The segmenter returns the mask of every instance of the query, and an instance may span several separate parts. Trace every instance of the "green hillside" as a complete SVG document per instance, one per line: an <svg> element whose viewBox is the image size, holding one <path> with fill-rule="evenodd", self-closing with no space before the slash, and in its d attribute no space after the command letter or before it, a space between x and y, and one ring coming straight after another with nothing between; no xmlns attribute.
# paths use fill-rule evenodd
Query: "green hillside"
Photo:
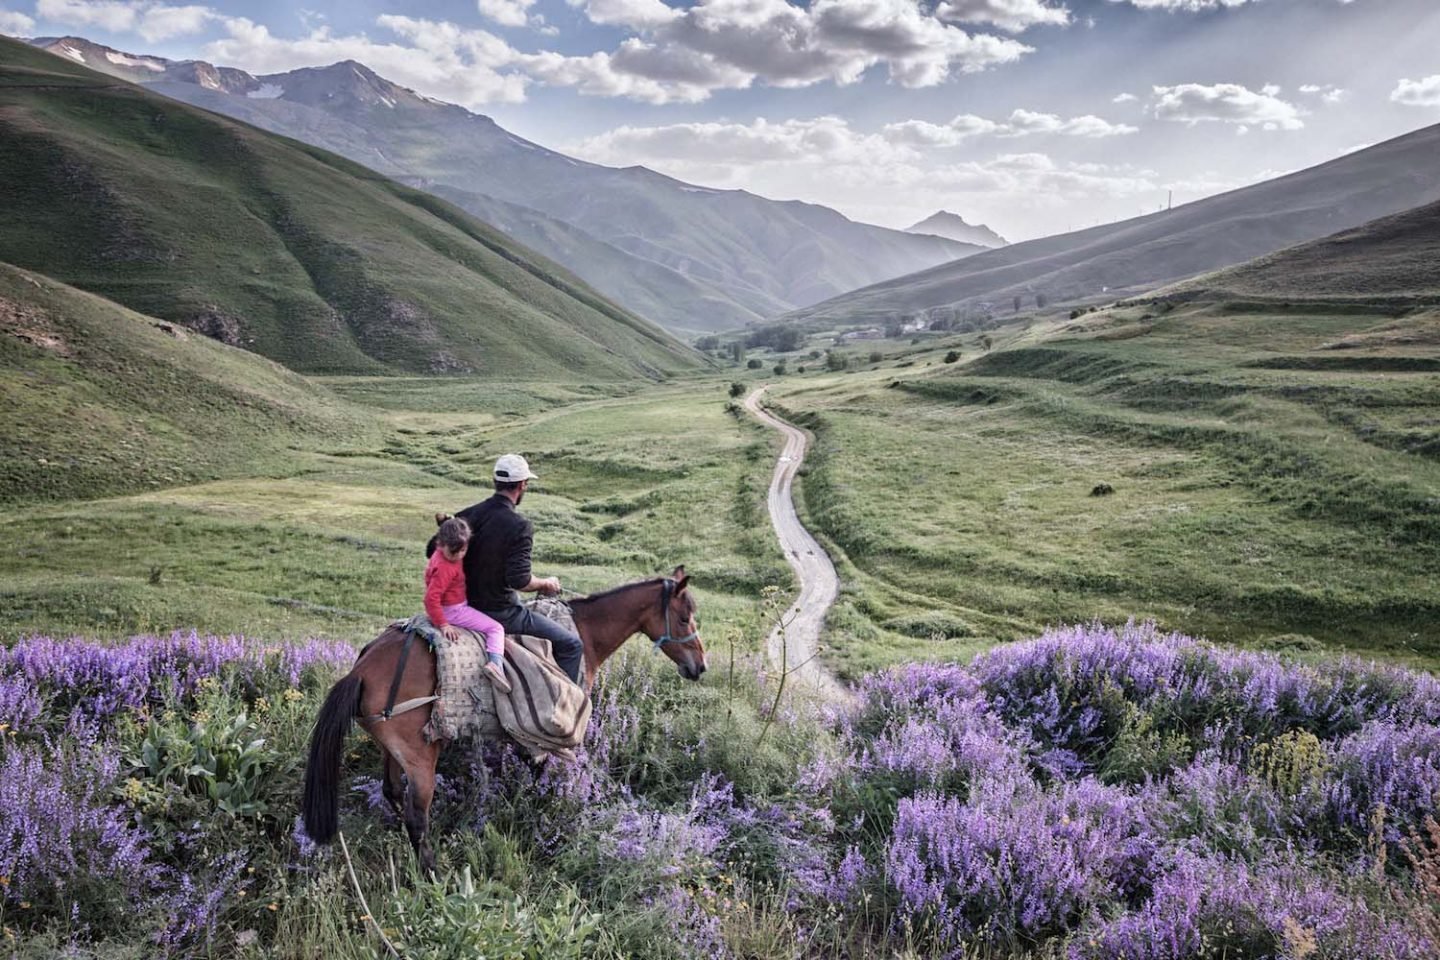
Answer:
<svg viewBox="0 0 1440 960"><path fill-rule="evenodd" d="M301 443L340 443L367 435L359 414L324 389L273 362L23 270L0 263L0 421L0 502L91 497L274 469L292 457L290 448Z"/></svg>
<svg viewBox="0 0 1440 960"><path fill-rule="evenodd" d="M159 96L14 41L0 39L0 204L7 214L0 230L0 259L107 297L142 313L175 322L309 373L472 372L509 377L653 378L698 365L696 355L647 322L615 306L568 272L434 196L398 185L347 160Z"/></svg>
<svg viewBox="0 0 1440 960"><path fill-rule="evenodd" d="M1188 299L1214 299L1238 296L1277 299L1313 299L1374 301L1377 297L1393 304L1440 304L1440 201L1363 224L1359 227L1290 248L1250 262L1176 285L1158 295L1176 294Z"/></svg>

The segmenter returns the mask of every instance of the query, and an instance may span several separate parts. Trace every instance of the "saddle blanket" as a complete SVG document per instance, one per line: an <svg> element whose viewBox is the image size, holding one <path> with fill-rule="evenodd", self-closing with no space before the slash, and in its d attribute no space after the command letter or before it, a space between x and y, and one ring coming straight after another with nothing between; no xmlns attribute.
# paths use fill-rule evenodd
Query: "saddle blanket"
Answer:
<svg viewBox="0 0 1440 960"><path fill-rule="evenodd" d="M425 733L428 740L448 740L464 737L511 738L537 756L546 754L573 761L575 748L582 744L591 713L591 700L582 687L573 683L555 661L548 639L526 636L506 636L504 672L512 687L510 694L499 694L482 671L486 659L483 636L461 628L459 640L452 643L422 614L394 625L423 636L437 655L437 697ZM574 630L573 618L568 606L558 601L542 598L529 604L536 611Z"/></svg>

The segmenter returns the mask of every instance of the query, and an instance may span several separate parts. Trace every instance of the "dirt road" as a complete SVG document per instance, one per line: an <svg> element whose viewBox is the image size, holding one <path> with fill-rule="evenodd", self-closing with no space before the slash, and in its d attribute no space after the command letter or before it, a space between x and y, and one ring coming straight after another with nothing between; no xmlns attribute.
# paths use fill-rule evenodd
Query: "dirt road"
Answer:
<svg viewBox="0 0 1440 960"><path fill-rule="evenodd" d="M768 640L768 655L777 668L783 660L793 669L800 665L789 680L810 686L828 698L843 698L848 696L844 688L821 664L815 655L826 614L838 595L838 576L828 556L799 520L793 502L792 481L803 460L810 439L805 432L763 410L759 403L765 387L751 391L744 401L746 409L762 422L782 433L785 443L774 472L768 494L768 508L776 534L800 585L798 598L785 615L785 626L774 631Z"/></svg>

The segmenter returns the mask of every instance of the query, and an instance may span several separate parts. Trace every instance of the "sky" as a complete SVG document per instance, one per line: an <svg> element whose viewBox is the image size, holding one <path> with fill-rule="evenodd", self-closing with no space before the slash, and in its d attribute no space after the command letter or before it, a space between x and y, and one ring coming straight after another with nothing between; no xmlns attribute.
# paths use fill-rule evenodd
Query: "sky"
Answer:
<svg viewBox="0 0 1440 960"><path fill-rule="evenodd" d="M401 5L363 0L213 0L207 4L151 0L0 0L0 33L28 36L75 34L134 53L203 59L260 74L356 58L395 82L487 115L522 137L585 159L616 165L641 164L693 183L826 204L856 219L901 228L944 208L1018 241L1135 215L1268 179L1440 121L1440 0L573 0L416 0Z"/></svg>

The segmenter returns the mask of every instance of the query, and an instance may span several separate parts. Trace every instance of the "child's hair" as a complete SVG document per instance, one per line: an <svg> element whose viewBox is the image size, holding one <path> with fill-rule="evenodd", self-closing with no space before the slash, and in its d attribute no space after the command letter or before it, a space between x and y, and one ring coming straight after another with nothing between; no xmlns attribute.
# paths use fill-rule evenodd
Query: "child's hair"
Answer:
<svg viewBox="0 0 1440 960"><path fill-rule="evenodd" d="M463 519L452 517L447 519L440 525L437 536L437 544L441 547L451 550L457 550L465 546L469 541L471 532L469 526Z"/></svg>

